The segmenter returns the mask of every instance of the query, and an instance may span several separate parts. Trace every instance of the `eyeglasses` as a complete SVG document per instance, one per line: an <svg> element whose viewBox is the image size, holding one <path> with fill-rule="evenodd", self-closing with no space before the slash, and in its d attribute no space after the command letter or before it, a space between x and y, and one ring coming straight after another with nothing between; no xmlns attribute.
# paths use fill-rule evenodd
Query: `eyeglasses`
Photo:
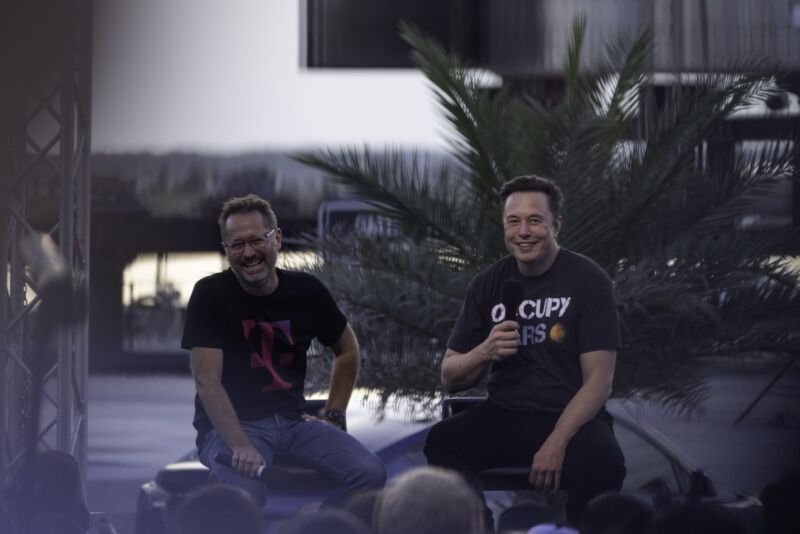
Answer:
<svg viewBox="0 0 800 534"><path fill-rule="evenodd" d="M245 240L238 240L228 243L223 240L222 245L234 253L239 253L243 252L248 244L254 249L259 249L265 246L270 236L276 232L277 228L274 228L262 236L252 238Z"/></svg>

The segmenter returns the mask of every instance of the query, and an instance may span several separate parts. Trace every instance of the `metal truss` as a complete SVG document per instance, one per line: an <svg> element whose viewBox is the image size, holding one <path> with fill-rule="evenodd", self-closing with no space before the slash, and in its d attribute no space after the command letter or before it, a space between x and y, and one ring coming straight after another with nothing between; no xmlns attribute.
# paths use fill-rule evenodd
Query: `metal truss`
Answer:
<svg viewBox="0 0 800 534"><path fill-rule="evenodd" d="M41 290L21 254L21 242L35 233L48 233L56 243L72 275L73 287L88 293L89 258L91 17L92 0L61 0L41 3L57 9L37 11L36 19L21 10L16 13L29 25L19 34L10 64L23 66L8 78L18 80L18 90L3 101L8 121L0 124L6 142L0 148L0 237L0 278L5 282L0 297L0 473L3 477L19 463L27 450L57 449L71 453L81 464L85 480L87 424L88 319L84 317L64 327L36 328L37 312L42 310ZM24 66L41 60L43 50L47 57L43 73ZM32 52L26 45L33 41L46 43ZM53 12L68 15L54 22ZM33 375L41 368L41 377ZM42 392L34 398L34 389Z"/></svg>

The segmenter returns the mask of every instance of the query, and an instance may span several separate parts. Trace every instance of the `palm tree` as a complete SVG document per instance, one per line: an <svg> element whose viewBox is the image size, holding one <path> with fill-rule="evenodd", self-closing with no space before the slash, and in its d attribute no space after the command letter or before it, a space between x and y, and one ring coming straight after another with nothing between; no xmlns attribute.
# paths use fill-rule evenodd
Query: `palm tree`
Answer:
<svg viewBox="0 0 800 534"><path fill-rule="evenodd" d="M577 17L564 65L565 92L560 103L549 107L505 89L494 95L477 85L462 62L411 26L401 25L401 35L412 47L414 60L430 82L442 112L454 129L451 163L434 162L417 153L410 156L397 150L376 154L367 149L343 149L299 154L298 160L329 173L392 222L401 238L381 239L343 234L312 239L324 259L317 271L347 309L366 351L366 384L382 392L385 398L396 392L417 399L435 400L439 387L438 363L469 282L476 273L506 253L503 246L498 191L503 182L519 174L537 174L555 179L565 193L564 223L559 239L561 245L595 259L614 279L624 344L618 359L615 395L643 397L680 410L696 410L705 393L703 355L735 356L754 352L791 353L800 343L798 275L775 253L799 236L795 228L743 230L741 222L755 200L783 180L791 179L798 145L779 140L717 158L706 141L735 110L771 97L778 90L774 76L763 62L742 62L724 73L700 75L687 86L673 86L663 106L655 106L649 72L654 44L649 29L632 39L622 37L607 47L604 63L589 74L580 69L585 20Z"/></svg>

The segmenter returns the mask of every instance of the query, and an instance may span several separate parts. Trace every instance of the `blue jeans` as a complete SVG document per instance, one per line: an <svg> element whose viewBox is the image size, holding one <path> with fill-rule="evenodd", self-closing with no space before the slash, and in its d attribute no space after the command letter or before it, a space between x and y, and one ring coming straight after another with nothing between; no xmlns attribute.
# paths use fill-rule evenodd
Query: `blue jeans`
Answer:
<svg viewBox="0 0 800 534"><path fill-rule="evenodd" d="M332 425L319 421L294 420L275 414L260 420L240 421L242 428L267 464L271 464L276 452L294 457L301 463L324 474L340 484L342 493L351 493L383 487L386 479L385 468L382 461L368 450L355 438ZM217 479L224 483L241 487L250 493L260 505L264 504L268 491L266 484L259 479L251 478L213 460L219 452L231 454L231 450L217 430L211 430L204 438L198 452L199 460L211 469Z"/></svg>

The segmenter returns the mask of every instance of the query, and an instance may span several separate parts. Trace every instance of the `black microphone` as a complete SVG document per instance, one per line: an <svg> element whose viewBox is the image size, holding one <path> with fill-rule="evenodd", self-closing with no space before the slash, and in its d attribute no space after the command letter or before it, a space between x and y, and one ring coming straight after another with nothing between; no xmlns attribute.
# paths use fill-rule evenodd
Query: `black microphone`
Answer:
<svg viewBox="0 0 800 534"><path fill-rule="evenodd" d="M501 300L506 312L505 319L517 321L519 313L519 308L523 300L524 294L524 287L522 283L515 279L509 279L504 282L501 291Z"/></svg>
<svg viewBox="0 0 800 534"><path fill-rule="evenodd" d="M233 468L232 459L232 455L225 453L221 452L216 454L215 458L214 458L217 463ZM257 473L256 477L265 480L264 471L266 466L262 466L264 465L258 467Z"/></svg>

